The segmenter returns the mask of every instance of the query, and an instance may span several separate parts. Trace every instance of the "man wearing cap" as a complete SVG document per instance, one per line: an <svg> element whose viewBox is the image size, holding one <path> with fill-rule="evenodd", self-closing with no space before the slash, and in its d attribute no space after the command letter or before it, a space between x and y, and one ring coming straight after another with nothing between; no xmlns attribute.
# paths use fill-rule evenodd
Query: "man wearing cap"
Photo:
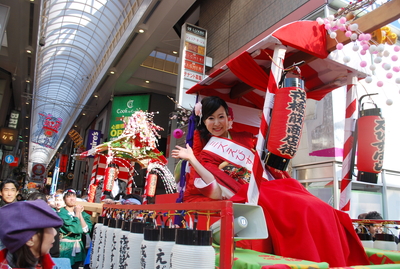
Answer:
<svg viewBox="0 0 400 269"><path fill-rule="evenodd" d="M51 269L55 266L49 254L49 251L53 244L56 233L54 227L60 227L63 223L54 211L43 200L36 200L34 201L24 201L10 204L0 208L0 216L8 216L0 218L0 237L6 248L0 251L0 268L32 268Z"/></svg>
<svg viewBox="0 0 400 269"><path fill-rule="evenodd" d="M11 179L5 179L0 185L0 194L1 198L0 203L0 207L4 206L4 205L16 202L16 197L18 193L18 189L19 185L18 184L15 180Z"/></svg>
<svg viewBox="0 0 400 269"><path fill-rule="evenodd" d="M92 223L90 219L90 215L83 211L84 209L82 205L76 204L76 192L72 189L68 189L63 194L65 205L57 214L64 221L64 225L60 229L60 257L69 258L73 269L79 268L80 263L85 260L85 248L82 241L82 236L89 234L92 227Z"/></svg>

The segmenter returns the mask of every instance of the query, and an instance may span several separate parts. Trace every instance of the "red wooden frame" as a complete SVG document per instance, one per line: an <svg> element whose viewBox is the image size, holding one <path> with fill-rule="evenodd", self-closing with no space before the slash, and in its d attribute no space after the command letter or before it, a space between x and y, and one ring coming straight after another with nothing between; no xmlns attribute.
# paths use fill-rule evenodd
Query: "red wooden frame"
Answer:
<svg viewBox="0 0 400 269"><path fill-rule="evenodd" d="M103 204L103 214L106 209L138 210L162 212L180 210L203 211L210 211L217 214L221 218L220 263L219 269L230 269L233 265L233 226L233 205L232 201L217 201L213 202L182 203L159 204L137 205L119 205Z"/></svg>

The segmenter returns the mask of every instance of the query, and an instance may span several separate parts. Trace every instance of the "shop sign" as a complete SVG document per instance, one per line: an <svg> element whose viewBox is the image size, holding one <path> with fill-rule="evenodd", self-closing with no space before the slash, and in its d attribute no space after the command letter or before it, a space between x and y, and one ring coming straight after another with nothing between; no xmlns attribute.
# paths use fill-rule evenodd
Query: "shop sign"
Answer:
<svg viewBox="0 0 400 269"><path fill-rule="evenodd" d="M150 95L135 95L131 96L118 96L113 98L112 109L110 118L109 141L114 140L121 135L124 129L124 125L123 118L132 116L136 111L147 111L149 108Z"/></svg>

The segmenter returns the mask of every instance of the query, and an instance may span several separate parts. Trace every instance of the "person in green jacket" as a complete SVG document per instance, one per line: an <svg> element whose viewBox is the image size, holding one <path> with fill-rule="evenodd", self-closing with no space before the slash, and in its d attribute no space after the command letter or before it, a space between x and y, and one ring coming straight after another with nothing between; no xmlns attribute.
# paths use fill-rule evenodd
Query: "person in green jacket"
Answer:
<svg viewBox="0 0 400 269"><path fill-rule="evenodd" d="M76 204L76 193L73 189L69 189L64 192L63 196L65 204L65 207L60 209L57 213L64 223L60 230L60 257L65 258L69 258L73 269L78 269L80 265L85 259L86 255L85 251L85 247L82 240L85 235L90 233L93 225L90 219L90 215L85 212L83 206Z"/></svg>

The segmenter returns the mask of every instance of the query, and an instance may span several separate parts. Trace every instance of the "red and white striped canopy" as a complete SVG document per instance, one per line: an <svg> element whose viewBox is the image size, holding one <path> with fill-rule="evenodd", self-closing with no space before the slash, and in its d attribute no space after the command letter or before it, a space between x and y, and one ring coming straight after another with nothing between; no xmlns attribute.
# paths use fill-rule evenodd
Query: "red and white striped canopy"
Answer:
<svg viewBox="0 0 400 269"><path fill-rule="evenodd" d="M251 130L254 134L260 125L259 113L263 110L265 96L272 64L276 64L272 60L274 49L277 45L286 45L286 52L283 64L284 68L304 60L305 64L300 66L301 78L304 82L304 87L307 93L307 98L318 100L322 99L329 92L339 87L346 85L349 72L353 72L360 80L368 75L358 69L358 62L344 65L337 60L338 54L330 54L326 48L327 35L324 26L312 21L297 21L281 27L265 38L214 72L186 92L190 94L198 94L204 96L217 95L224 99L233 108L235 125L233 129L241 130L250 126L255 128ZM269 89L273 94L275 89ZM295 75L288 74L287 78Z"/></svg>

